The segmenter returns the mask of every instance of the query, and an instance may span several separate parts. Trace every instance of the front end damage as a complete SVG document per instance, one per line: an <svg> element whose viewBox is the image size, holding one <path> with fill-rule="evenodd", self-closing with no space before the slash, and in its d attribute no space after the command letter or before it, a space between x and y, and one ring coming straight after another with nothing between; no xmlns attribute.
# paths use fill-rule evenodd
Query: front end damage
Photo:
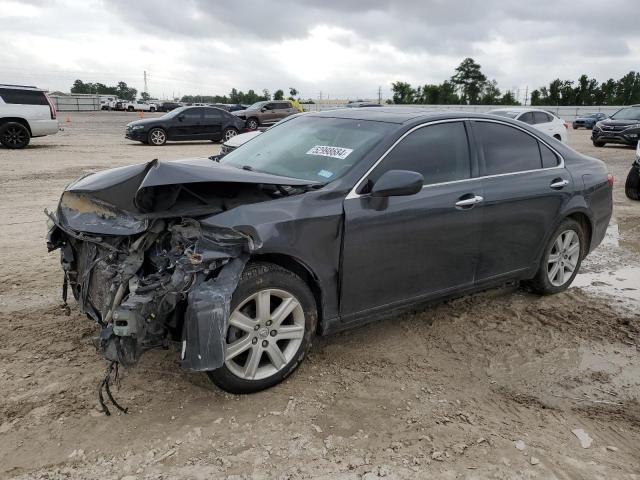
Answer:
<svg viewBox="0 0 640 480"><path fill-rule="evenodd" d="M181 342L180 362L183 368L199 371L213 370L224 365L224 346L231 299L250 254L261 242L234 228L206 225L198 220L243 204L264 201L304 191L296 181L222 168L207 158L189 162L154 162L95 174L75 182L64 192L56 212L47 214L52 224L47 241L49 251L60 249L64 279L63 298L70 289L81 311L101 326L101 331L96 343L99 350L108 361L134 366L143 352L151 348L166 347L171 340Z"/></svg>

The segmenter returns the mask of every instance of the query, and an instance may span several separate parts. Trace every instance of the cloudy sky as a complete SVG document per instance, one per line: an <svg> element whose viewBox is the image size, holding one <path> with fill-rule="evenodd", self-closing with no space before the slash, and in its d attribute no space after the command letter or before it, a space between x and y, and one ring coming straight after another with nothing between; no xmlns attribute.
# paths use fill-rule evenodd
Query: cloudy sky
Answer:
<svg viewBox="0 0 640 480"><path fill-rule="evenodd" d="M330 97L335 98L375 98L380 85L384 98L390 96L390 82L401 80L414 84L439 83L450 76L461 60L470 56L480 63L487 77L496 79L501 89L535 88L556 77L574 79L584 72L602 81L640 68L640 33L636 0L618 0L615 5L616 15L600 15L603 1L538 0L534 2L498 0L234 0L0 0L0 83L35 84L51 90L68 91L74 79L112 84L120 80L142 90L144 69L149 73L149 92L156 97L190 94L226 94L233 86L244 91L296 87L304 98Z"/></svg>

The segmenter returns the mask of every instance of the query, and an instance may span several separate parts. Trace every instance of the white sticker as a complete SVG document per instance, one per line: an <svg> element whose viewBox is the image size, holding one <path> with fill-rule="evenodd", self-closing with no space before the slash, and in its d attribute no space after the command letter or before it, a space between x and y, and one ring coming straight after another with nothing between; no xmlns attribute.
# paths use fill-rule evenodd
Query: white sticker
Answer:
<svg viewBox="0 0 640 480"><path fill-rule="evenodd" d="M329 178L333 176L333 172L328 171L323 169L318 172L318 175L323 177L325 178Z"/></svg>
<svg viewBox="0 0 640 480"><path fill-rule="evenodd" d="M306 154L311 155L316 155L329 157L341 159L345 159L354 149L350 149L341 147L327 146L316 145L309 150Z"/></svg>

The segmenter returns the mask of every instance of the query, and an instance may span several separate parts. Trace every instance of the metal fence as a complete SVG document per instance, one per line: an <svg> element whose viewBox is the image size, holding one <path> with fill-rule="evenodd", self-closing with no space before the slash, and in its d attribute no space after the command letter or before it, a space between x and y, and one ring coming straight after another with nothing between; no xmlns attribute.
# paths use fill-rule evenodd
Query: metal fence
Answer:
<svg viewBox="0 0 640 480"><path fill-rule="evenodd" d="M609 116L625 106L536 106L535 108L546 110L552 112L561 118L568 121L572 121L579 116L589 113L601 112ZM405 107L409 106L424 109L430 111L449 111L466 112L485 113L494 109L502 109L509 108L502 105L431 105L417 104L415 105L388 105L391 107ZM332 103L303 104L304 111L321 111L346 107L346 102L341 104L332 102Z"/></svg>
<svg viewBox="0 0 640 480"><path fill-rule="evenodd" d="M96 111L101 109L100 98L98 95L50 95L55 104L57 111L63 112L68 111Z"/></svg>

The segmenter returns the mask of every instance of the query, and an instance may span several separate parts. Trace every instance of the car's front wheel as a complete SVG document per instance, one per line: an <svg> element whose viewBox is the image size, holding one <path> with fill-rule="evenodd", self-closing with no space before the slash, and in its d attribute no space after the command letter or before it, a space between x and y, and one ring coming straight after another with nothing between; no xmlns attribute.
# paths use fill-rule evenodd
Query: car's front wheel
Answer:
<svg viewBox="0 0 640 480"><path fill-rule="evenodd" d="M640 200L640 170L634 166L630 170L626 179L625 186L625 193L628 198L632 200Z"/></svg>
<svg viewBox="0 0 640 480"><path fill-rule="evenodd" d="M594 147L604 147L605 143L606 142L596 141L594 139L593 143Z"/></svg>
<svg viewBox="0 0 640 480"><path fill-rule="evenodd" d="M246 127L251 130L255 130L258 128L259 124L258 120L255 118L249 118L246 122Z"/></svg>
<svg viewBox="0 0 640 480"><path fill-rule="evenodd" d="M161 146L165 144L167 140L166 132L161 128L155 128L150 130L148 136L148 143L157 146Z"/></svg>
<svg viewBox="0 0 640 480"><path fill-rule="evenodd" d="M26 147L29 143L30 139L30 133L26 126L18 122L8 122L0 125L0 143L7 148L14 149L18 149Z"/></svg>
<svg viewBox="0 0 640 480"><path fill-rule="evenodd" d="M544 295L558 293L567 289L578 273L586 246L584 231L580 223L570 218L566 218L554 232L545 250L535 277L529 283L534 292Z"/></svg>
<svg viewBox="0 0 640 480"><path fill-rule="evenodd" d="M270 387L280 382L293 372L303 359L310 346L317 324L317 310L314 296L304 281L292 272L270 263L254 263L247 266L232 297L231 310L225 340L225 362L222 367L207 373L213 383L224 390L233 393L253 393Z"/></svg>
<svg viewBox="0 0 640 480"><path fill-rule="evenodd" d="M155 112L156 110L156 108L154 107L150 107L150 112Z"/></svg>

